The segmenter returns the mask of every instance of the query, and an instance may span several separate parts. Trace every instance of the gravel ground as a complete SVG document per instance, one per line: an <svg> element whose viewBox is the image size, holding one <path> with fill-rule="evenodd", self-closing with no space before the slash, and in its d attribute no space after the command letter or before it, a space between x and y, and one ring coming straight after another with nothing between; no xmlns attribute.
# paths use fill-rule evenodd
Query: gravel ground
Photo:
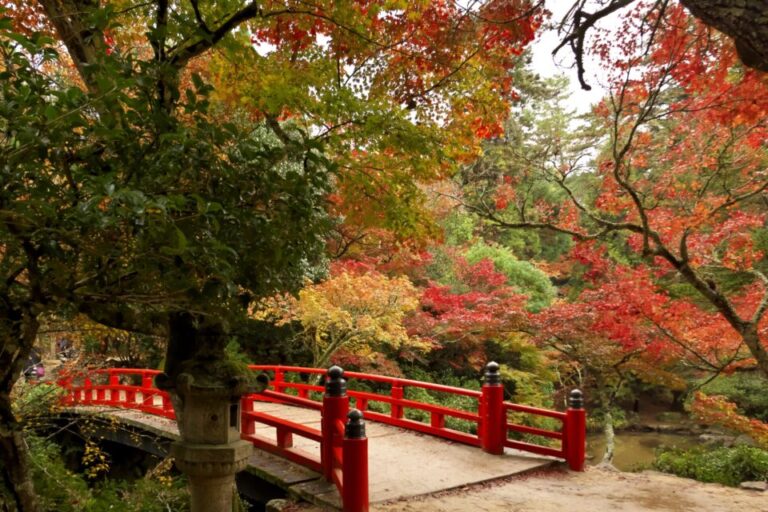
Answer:
<svg viewBox="0 0 768 512"><path fill-rule="evenodd" d="M557 470L532 474L420 497L404 501L372 505L371 510L375 512L468 512L472 511L503 512L729 512L768 512L768 493L736 489L714 484L707 484L654 472L627 473L590 468L585 473L576 473ZM307 505L293 508L304 512L322 510Z"/></svg>

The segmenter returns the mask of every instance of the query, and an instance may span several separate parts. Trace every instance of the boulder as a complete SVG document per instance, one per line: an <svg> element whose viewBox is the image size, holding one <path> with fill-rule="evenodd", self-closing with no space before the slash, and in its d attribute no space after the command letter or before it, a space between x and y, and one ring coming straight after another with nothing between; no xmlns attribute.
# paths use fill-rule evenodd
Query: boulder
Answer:
<svg viewBox="0 0 768 512"><path fill-rule="evenodd" d="M748 446L753 447L757 445L753 439L749 436L742 434L735 438L734 442L734 446Z"/></svg>
<svg viewBox="0 0 768 512"><path fill-rule="evenodd" d="M755 491L764 491L768 490L768 482L762 481L748 481L740 483L739 487L743 489Z"/></svg>
<svg viewBox="0 0 768 512"><path fill-rule="evenodd" d="M735 441L734 437L732 436L721 434L702 434L698 436L699 441L706 445L717 445L722 446L729 447L733 445Z"/></svg>

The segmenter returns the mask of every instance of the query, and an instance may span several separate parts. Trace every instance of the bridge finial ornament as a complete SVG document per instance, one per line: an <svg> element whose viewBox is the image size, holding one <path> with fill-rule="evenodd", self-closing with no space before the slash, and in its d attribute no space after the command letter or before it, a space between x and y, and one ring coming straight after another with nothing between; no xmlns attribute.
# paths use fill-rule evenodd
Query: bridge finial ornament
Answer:
<svg viewBox="0 0 768 512"><path fill-rule="evenodd" d="M487 364L485 368L484 378L487 385L500 385L501 383L500 367L498 363L492 361Z"/></svg>
<svg viewBox="0 0 768 512"><path fill-rule="evenodd" d="M346 395L346 381L344 378L344 370L340 367L335 365L328 369L325 387L325 395L331 397L340 397Z"/></svg>
<svg viewBox="0 0 768 512"><path fill-rule="evenodd" d="M345 438L350 439L362 439L366 437L366 431L363 413L356 409L351 409L347 415L348 420L345 426Z"/></svg>
<svg viewBox="0 0 768 512"><path fill-rule="evenodd" d="M568 403L569 401L569 407L573 409L583 409L584 405L583 394L581 390L577 389L573 389L570 393Z"/></svg>

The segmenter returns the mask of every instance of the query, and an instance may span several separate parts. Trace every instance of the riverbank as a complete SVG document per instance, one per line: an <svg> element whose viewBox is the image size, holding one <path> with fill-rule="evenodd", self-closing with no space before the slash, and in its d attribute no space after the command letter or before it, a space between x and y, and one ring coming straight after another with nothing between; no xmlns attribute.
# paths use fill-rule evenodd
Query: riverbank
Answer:
<svg viewBox="0 0 768 512"><path fill-rule="evenodd" d="M566 510L600 512L768 512L768 493L751 491L704 483L654 472L625 473L590 467L583 473L554 470L462 488L442 493L424 496L409 500L372 506L373 512L464 512L468 511L501 512L562 512ZM305 506L294 506L290 511L317 512L321 509Z"/></svg>

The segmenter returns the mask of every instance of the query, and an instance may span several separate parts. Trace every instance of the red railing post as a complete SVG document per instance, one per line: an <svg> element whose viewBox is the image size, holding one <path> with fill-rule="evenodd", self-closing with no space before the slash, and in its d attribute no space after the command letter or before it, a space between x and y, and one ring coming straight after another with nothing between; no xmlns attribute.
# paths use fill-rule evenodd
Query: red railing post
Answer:
<svg viewBox="0 0 768 512"><path fill-rule="evenodd" d="M116 389L119 384L119 380L118 375L111 370L110 369L108 377L109 395L110 397L108 402L110 406L114 406L118 404L120 399L119 389Z"/></svg>
<svg viewBox="0 0 768 512"><path fill-rule="evenodd" d="M393 418L402 419L404 414L404 410L403 406L398 403L393 401L391 405L391 417ZM401 385L397 384L393 384L391 390L391 397L395 400L402 400L404 397L404 389Z"/></svg>
<svg viewBox="0 0 768 512"><path fill-rule="evenodd" d="M125 398L125 407L132 408L136 408L136 393L137 395L136 387L133 382L133 375L129 373L123 373L120 377L120 386L124 388Z"/></svg>
<svg viewBox="0 0 768 512"><path fill-rule="evenodd" d="M278 368L279 369L275 369L275 373L274 378L272 382L275 392L282 392L284 387L283 385L284 381L284 374L283 370Z"/></svg>
<svg viewBox="0 0 768 512"><path fill-rule="evenodd" d="M241 436L255 434L255 422L248 413L253 412L253 405L255 401L252 395L243 395L241 399Z"/></svg>
<svg viewBox="0 0 768 512"><path fill-rule="evenodd" d="M61 403L64 405L73 405L76 401L72 387L72 376L68 374L63 374L57 381L57 385L67 391L66 395L62 397Z"/></svg>
<svg viewBox="0 0 768 512"><path fill-rule="evenodd" d="M95 376L98 379L96 385L96 394L95 403L100 404L105 404L107 400L106 399L106 385L100 382L103 378L103 373L97 372Z"/></svg>
<svg viewBox="0 0 768 512"><path fill-rule="evenodd" d="M92 390L93 390L92 386L92 382L89 376L87 374L84 378L83 391L83 402L82 400L83 405L89 405L93 402Z"/></svg>
<svg viewBox="0 0 768 512"><path fill-rule="evenodd" d="M149 413L151 409L154 408L154 395L155 393L153 389L153 375L149 373L142 373L141 377L142 379L141 385L142 401L142 409Z"/></svg>
<svg viewBox="0 0 768 512"><path fill-rule="evenodd" d="M586 413L583 407L583 394L579 389L573 389L569 396L569 406L566 412L566 416L564 424L564 434L563 439L565 455L567 461L570 469L574 471L584 471L586 446Z"/></svg>
<svg viewBox="0 0 768 512"><path fill-rule="evenodd" d="M499 455L504 453L504 447L506 439L506 415L503 403L504 399L504 389L501 382L498 363L491 362L486 365L485 380L482 388L482 392L480 412L481 420L480 437L482 449L487 453Z"/></svg>
<svg viewBox="0 0 768 512"><path fill-rule="evenodd" d="M346 392L346 380L343 378L344 374L343 369L337 366L332 366L327 373L322 406L321 431L322 435L321 450L321 464L326 481L333 482L333 472L334 448L335 444L341 444L341 440L335 441L336 426L338 422L344 423L349 409L349 398Z"/></svg>
<svg viewBox="0 0 768 512"><path fill-rule="evenodd" d="M347 414L348 420L345 426L345 434L343 444L342 495L343 512L368 512L369 508L368 455L368 442L365 431L365 424L363 420L363 413L358 410L354 409Z"/></svg>

